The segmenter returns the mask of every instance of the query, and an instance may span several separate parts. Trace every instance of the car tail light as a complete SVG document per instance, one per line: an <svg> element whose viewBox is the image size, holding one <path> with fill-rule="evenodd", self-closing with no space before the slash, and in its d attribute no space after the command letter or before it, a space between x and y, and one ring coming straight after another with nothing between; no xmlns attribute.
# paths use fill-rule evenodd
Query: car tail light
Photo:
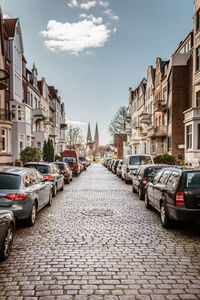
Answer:
<svg viewBox="0 0 200 300"><path fill-rule="evenodd" d="M126 170L128 174L130 171L130 169L128 168Z"/></svg>
<svg viewBox="0 0 200 300"><path fill-rule="evenodd" d="M54 176L52 175L44 175L43 177L47 179L54 179Z"/></svg>
<svg viewBox="0 0 200 300"><path fill-rule="evenodd" d="M176 205L185 205L184 198L184 193L182 192L178 192L176 195Z"/></svg>
<svg viewBox="0 0 200 300"><path fill-rule="evenodd" d="M147 178L143 178L141 182L142 185L147 185L148 183L146 179Z"/></svg>
<svg viewBox="0 0 200 300"><path fill-rule="evenodd" d="M20 201L25 200L27 196L25 195L27 194L8 194L5 196L8 200L9 199L13 201Z"/></svg>
<svg viewBox="0 0 200 300"><path fill-rule="evenodd" d="M120 171L121 170L121 166L119 166Z"/></svg>

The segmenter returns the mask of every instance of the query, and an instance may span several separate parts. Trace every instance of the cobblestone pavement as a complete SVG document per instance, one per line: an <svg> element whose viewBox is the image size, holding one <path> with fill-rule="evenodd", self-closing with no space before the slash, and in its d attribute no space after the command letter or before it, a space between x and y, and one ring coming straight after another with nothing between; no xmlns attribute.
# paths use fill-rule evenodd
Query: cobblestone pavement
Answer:
<svg viewBox="0 0 200 300"><path fill-rule="evenodd" d="M144 203L131 193L131 186L127 185L101 165L93 165L78 178L74 178L72 183L65 186L64 192L59 192L51 207L47 207L38 213L36 224L31 229L21 225L17 227L13 249L8 260L0 264L0 299L87 299L122 300L131 299L151 300L200 299L200 225L177 225L168 231L161 227L159 215L154 211L145 210Z"/></svg>

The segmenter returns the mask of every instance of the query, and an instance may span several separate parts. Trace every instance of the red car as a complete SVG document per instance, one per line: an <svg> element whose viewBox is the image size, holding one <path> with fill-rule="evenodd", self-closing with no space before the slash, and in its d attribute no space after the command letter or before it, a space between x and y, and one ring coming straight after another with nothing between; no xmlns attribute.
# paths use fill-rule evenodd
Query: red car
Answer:
<svg viewBox="0 0 200 300"><path fill-rule="evenodd" d="M78 156L75 150L65 150L62 155L62 162L64 162L68 163L73 173L73 175L78 176L80 174L81 170L81 168Z"/></svg>

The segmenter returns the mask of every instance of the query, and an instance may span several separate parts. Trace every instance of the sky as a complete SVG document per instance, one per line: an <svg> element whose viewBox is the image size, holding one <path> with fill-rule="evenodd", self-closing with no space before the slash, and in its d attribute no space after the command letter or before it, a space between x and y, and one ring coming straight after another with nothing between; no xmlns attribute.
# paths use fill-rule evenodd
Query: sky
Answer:
<svg viewBox="0 0 200 300"><path fill-rule="evenodd" d="M96 121L99 127L100 144L106 144L112 141L108 128L109 123L120 107L128 105L129 87L135 89L146 74L149 65L155 66L156 58L160 57L165 60L169 59L171 55L178 47L180 41L184 40L193 27L193 0L55 0L0 0L1 7L4 15L13 18L19 17L21 25L25 56L27 61L27 66L30 70L34 62L38 70L38 80L44 77L49 85L54 85L65 104L66 115L68 120L79 122L84 136L86 136L88 122L90 122L92 134L94 136Z"/></svg>

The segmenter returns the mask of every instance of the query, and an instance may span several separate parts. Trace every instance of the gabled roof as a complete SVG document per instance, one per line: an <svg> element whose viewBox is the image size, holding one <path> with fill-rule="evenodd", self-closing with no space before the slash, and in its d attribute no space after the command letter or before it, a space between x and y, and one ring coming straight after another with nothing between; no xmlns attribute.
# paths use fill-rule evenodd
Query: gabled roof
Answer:
<svg viewBox="0 0 200 300"><path fill-rule="evenodd" d="M5 22L3 24L5 29L8 36L9 37L14 37L15 33L15 30L16 24L18 20L17 18L15 19L6 19L2 20Z"/></svg>
<svg viewBox="0 0 200 300"><path fill-rule="evenodd" d="M50 94L54 100L55 99L58 98L57 92L59 91L55 89L54 86L48 86L48 87Z"/></svg>

